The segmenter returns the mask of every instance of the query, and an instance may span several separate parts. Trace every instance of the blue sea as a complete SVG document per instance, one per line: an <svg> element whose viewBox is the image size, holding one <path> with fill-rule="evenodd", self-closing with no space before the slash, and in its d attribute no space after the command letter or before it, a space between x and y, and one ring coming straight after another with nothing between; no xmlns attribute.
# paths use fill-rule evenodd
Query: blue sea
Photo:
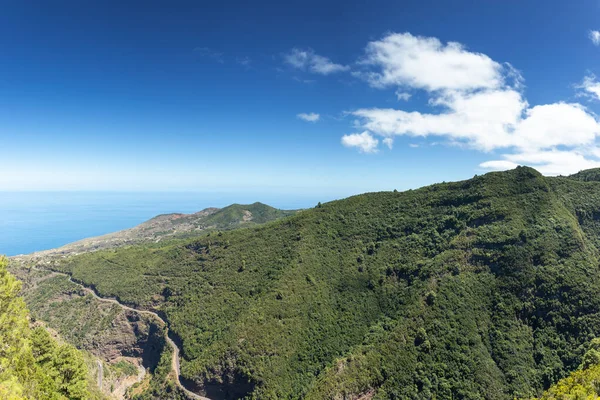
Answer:
<svg viewBox="0 0 600 400"><path fill-rule="evenodd" d="M278 208L293 209L312 207L319 201L330 200L295 196L268 196L256 194L213 193L186 192L178 193L69 192L0 192L0 253L9 256L55 248L74 241L132 227L159 214L168 213L192 213L208 207L222 207L234 203L246 204L260 201Z"/></svg>

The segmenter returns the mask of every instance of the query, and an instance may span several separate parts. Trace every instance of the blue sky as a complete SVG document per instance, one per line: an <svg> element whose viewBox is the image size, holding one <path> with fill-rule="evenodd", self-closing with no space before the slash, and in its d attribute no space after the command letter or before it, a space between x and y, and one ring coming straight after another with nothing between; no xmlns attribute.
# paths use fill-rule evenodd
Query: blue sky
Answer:
<svg viewBox="0 0 600 400"><path fill-rule="evenodd" d="M598 135L600 51L600 1L389 1L299 2L109 1L7 1L0 15L0 140L3 161L0 165L0 190L155 190L244 191L341 197L367 191L413 188L434 182L469 178L475 174L527 164L553 175L600 165Z"/></svg>

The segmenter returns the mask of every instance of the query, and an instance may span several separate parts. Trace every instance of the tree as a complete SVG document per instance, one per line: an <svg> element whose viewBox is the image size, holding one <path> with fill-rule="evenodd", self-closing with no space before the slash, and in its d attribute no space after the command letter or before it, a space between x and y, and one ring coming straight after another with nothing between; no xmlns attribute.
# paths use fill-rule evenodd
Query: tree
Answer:
<svg viewBox="0 0 600 400"><path fill-rule="evenodd" d="M29 326L28 311L22 298L18 297L21 285L6 269L7 262L6 258L0 258L0 398L10 400L40 399L51 400L63 400L67 399L80 400L91 398L88 388L87 371L82 354L73 347L67 344L59 345L44 328L40 327L31 330Z"/></svg>

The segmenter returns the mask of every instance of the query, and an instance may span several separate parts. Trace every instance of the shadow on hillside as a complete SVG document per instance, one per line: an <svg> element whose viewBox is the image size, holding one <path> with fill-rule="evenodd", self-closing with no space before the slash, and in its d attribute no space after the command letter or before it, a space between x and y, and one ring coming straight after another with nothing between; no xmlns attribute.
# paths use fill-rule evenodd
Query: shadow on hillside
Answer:
<svg viewBox="0 0 600 400"><path fill-rule="evenodd" d="M221 377L221 382L214 380L206 380L201 384L193 380L180 376L180 382L185 388L195 393L200 393L212 400L231 400L249 397L255 388L255 384L249 381L246 376L230 370L225 370ZM172 331L169 331L169 337L181 350L183 347L181 338Z"/></svg>
<svg viewBox="0 0 600 400"><path fill-rule="evenodd" d="M162 331L156 324L150 324L147 341L141 343L142 351L142 365L153 373L159 362L162 354L165 348L166 344Z"/></svg>
<svg viewBox="0 0 600 400"><path fill-rule="evenodd" d="M231 400L249 397L255 388L255 385L249 381L246 377L237 373L236 373L223 376L223 383L212 381L205 381L203 385L199 385L195 382L181 377L181 381L184 386L195 393L204 393L204 395L212 400Z"/></svg>

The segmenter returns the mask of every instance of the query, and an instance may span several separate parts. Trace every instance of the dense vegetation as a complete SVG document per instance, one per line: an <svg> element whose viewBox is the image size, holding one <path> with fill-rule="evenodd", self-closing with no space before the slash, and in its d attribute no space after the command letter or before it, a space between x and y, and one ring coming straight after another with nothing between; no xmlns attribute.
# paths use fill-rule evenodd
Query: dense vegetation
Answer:
<svg viewBox="0 0 600 400"><path fill-rule="evenodd" d="M256 202L248 205L233 204L223 208L213 214L209 215L203 222L206 226L213 226L220 229L227 229L228 227L240 225L240 221L244 221L244 218L249 211L251 219L244 222L251 222L255 224L260 224L278 219L286 216L293 215L297 211L283 210L274 208L260 202Z"/></svg>
<svg viewBox="0 0 600 400"><path fill-rule="evenodd" d="M584 170L570 176L569 177L569 178L586 182L596 181L596 182L600 181L600 168L594 168L596 169L592 169Z"/></svg>
<svg viewBox="0 0 600 400"><path fill-rule="evenodd" d="M592 400L600 397L600 339L594 339L591 343L589 350L585 354L582 363L578 369L566 378L562 379L543 394L539 399L544 400L556 399L559 400L583 400L588 399Z"/></svg>
<svg viewBox="0 0 600 400"><path fill-rule="evenodd" d="M138 307L154 308L164 313L171 329L183 344L182 374L212 398L351 398L363 395L373 399L429 398L494 399L536 396L578 367L590 339L600 335L600 271L598 264L600 241L600 182L560 177L547 179L529 167L485 175L461 182L437 184L414 191L372 193L335 201L262 226L206 235L200 238L124 248L72 257L53 265L102 293Z"/></svg>
<svg viewBox="0 0 600 400"><path fill-rule="evenodd" d="M187 398L176 385L172 373L171 365L172 353L169 347L165 345L160 360L157 366L152 372L152 376L148 384L141 390L136 390L138 386L142 386L145 382L140 385L135 385L132 392L136 393L140 393L133 396L133 400L152 400L156 399L165 400L187 400Z"/></svg>
<svg viewBox="0 0 600 400"><path fill-rule="evenodd" d="M6 259L0 258L0 398L8 400L35 399L46 400L79 399L84 400L101 398L91 387L84 358L75 348L69 345L57 343L43 327L30 329L27 310L23 301L18 295L20 288L20 283L6 271Z"/></svg>
<svg viewBox="0 0 600 400"><path fill-rule="evenodd" d="M98 359L94 359L89 352L103 360L103 393L112 394L116 389L122 391L123 379L139 374L136 366L120 357L122 356L138 358L148 373L145 380L128 391L137 399L159 398L164 400L185 399L176 386L171 372L171 349L165 342L165 332L154 317L123 310L116 304L101 302L88 293L78 284L71 282L64 276L45 270L28 268L21 263L11 262L10 269L23 283L21 294L31 310L32 320L42 321L64 340L84 351L89 368L96 377Z"/></svg>
<svg viewBox="0 0 600 400"><path fill-rule="evenodd" d="M76 347L90 350L102 346L105 337L110 336L118 321L116 320L121 309L118 305L106 304L95 301L91 295L84 292L80 286L68 280L65 276L55 275L42 271L19 269L13 267L11 270L23 283L21 294L30 310L33 319L42 321L48 326L58 332L61 338Z"/></svg>

